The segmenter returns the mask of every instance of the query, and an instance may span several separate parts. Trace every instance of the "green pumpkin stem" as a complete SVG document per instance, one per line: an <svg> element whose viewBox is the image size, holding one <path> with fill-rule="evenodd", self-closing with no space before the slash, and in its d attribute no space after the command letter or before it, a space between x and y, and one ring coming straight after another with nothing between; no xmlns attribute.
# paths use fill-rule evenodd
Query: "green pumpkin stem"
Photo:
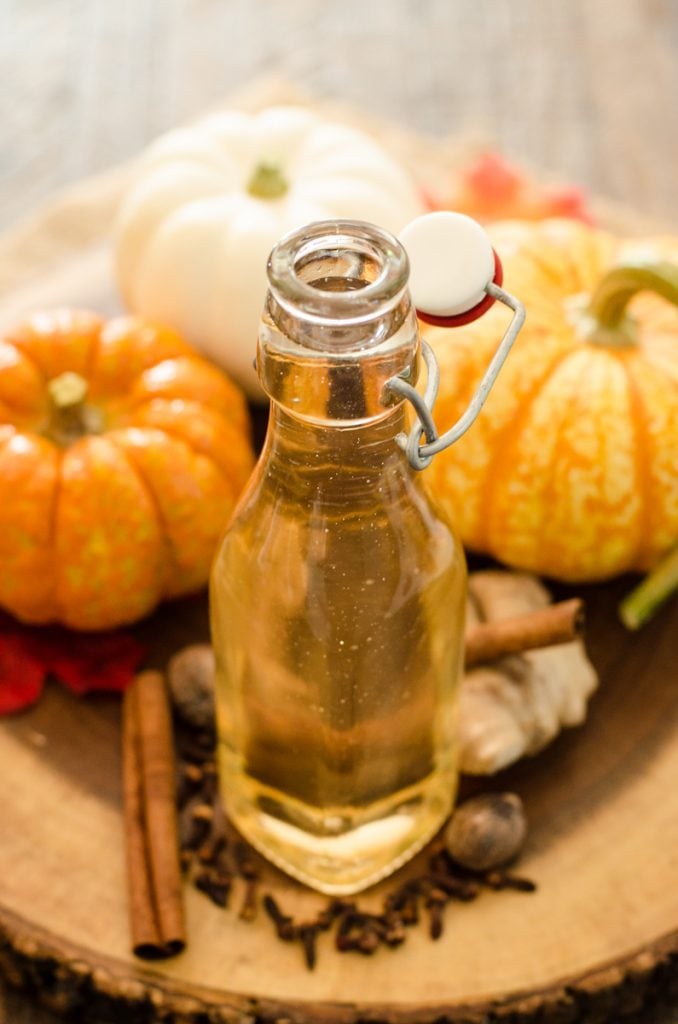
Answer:
<svg viewBox="0 0 678 1024"><path fill-rule="evenodd" d="M678 265L663 261L647 262L638 261L621 264L610 270L600 282L590 300L588 314L596 325L588 340L602 345L627 346L635 344L635 333L631 318L627 316L627 305L638 292L649 291L678 306Z"/></svg>
<svg viewBox="0 0 678 1024"><path fill-rule="evenodd" d="M247 184L247 192L254 197L266 199L275 199L280 197L288 191L289 186L279 166L273 163L264 161L257 165Z"/></svg>
<svg viewBox="0 0 678 1024"><path fill-rule="evenodd" d="M625 626L632 630L638 629L648 621L665 601L678 589L678 544L622 602L619 608L620 617Z"/></svg>
<svg viewBox="0 0 678 1024"><path fill-rule="evenodd" d="M46 436L62 447L66 447L85 435L100 432L101 428L100 417L97 411L85 404L88 391L88 382L79 374L67 371L48 381L47 388L49 399L49 414L45 432Z"/></svg>

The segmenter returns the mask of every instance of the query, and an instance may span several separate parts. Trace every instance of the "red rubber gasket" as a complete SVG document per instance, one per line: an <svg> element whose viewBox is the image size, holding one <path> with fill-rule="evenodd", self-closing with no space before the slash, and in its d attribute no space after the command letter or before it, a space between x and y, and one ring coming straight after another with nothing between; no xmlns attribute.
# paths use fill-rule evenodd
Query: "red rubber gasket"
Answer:
<svg viewBox="0 0 678 1024"><path fill-rule="evenodd" d="M418 309L416 311L418 318L429 325L443 327L455 327L464 325L474 321L484 314L497 300L488 294L472 308L459 314L447 316L437 316L423 312ZM499 256L493 248L495 270L492 282L501 288L503 281L503 268Z"/></svg>

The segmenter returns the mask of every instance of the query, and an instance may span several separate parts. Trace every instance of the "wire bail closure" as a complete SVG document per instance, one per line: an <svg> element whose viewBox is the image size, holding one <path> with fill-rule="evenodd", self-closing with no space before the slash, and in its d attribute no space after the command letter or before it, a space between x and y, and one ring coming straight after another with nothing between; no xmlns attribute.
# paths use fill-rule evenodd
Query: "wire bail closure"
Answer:
<svg viewBox="0 0 678 1024"><path fill-rule="evenodd" d="M423 396L401 375L389 379L384 386L384 393L397 395L409 401L416 411L417 419L408 434L400 433L396 438L396 442L405 452L412 469L423 470L429 466L434 456L452 445L468 430L477 418L525 320L525 308L519 300L501 288L495 280L485 287L486 297L500 302L513 311L513 316L466 410L452 427L440 436L432 418L432 410L438 393L440 378L439 366L432 348L425 340L421 341L421 351L427 370L427 382ZM487 308L483 299L483 309L478 309L478 316ZM426 443L419 444L423 433Z"/></svg>

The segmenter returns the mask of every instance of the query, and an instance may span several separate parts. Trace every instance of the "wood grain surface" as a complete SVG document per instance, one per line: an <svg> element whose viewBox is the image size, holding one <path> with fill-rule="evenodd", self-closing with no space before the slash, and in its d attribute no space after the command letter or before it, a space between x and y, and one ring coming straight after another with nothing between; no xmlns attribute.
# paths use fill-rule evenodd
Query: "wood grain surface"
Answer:
<svg viewBox="0 0 678 1024"><path fill-rule="evenodd" d="M678 218L675 172L678 159L678 5L671 0L409 0L345 0L340 4L322 4L314 0L35 0L0 0L0 230L31 214L61 188L134 155L155 134L218 103L228 93L261 74L280 74L317 96L337 96L368 112L440 137L471 131L495 139L508 154L533 166L548 169L676 227ZM50 1024L57 1019L37 1008L31 998L0 988L0 1020L5 1024ZM666 1005L628 1019L671 1024L678 1020L678 1009Z"/></svg>
<svg viewBox="0 0 678 1024"><path fill-rule="evenodd" d="M448 907L443 940L432 944L423 928L413 929L401 950L380 950L374 958L339 956L327 935L320 939L318 970L305 972L298 944L280 943L261 910L251 923L237 917L244 886L236 881L229 909L222 911L189 885L184 890L188 945L182 956L163 962L137 962L132 958L125 892L120 790L120 702L108 696L79 702L54 684L34 709L0 724L0 762L4 767L6 837L0 852L0 918L2 967L39 984L52 1005L75 1008L77 1024L89 1024L88 1007L99 1006L106 1024L166 1022L173 1024L241 1024L242 1019L278 1024L280 1017L303 1024L355 1024L367 1020L404 1024L489 1024L622 1023L624 1012L677 987L678 895L674 883L678 828L671 786L678 773L678 738L674 676L678 605L664 609L637 638L624 630L614 612L628 581L580 588L588 610L587 650L601 677L585 728L568 730L540 756L517 764L493 781L497 787L521 793L531 829L519 870L539 884L534 894L490 893L475 902ZM207 637L207 601L193 598L167 605L136 629L149 648L149 663L160 666L186 641ZM261 883L297 921L313 919L327 901L268 866ZM424 858L359 898L360 907L377 909L392 886L421 871Z"/></svg>

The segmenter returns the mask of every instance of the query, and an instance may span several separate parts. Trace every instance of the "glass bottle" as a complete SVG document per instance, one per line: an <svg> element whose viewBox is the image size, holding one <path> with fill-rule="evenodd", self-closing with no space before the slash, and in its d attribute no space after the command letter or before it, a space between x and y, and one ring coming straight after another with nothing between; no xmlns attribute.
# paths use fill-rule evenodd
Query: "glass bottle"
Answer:
<svg viewBox="0 0 678 1024"><path fill-rule="evenodd" d="M397 868L426 843L449 814L456 788L455 705L461 665L466 565L461 546L396 439L406 428L405 401L384 386L396 374L416 382L419 360L417 321L407 288L408 262L402 246L390 234L370 225L349 221L316 223L286 237L273 251L268 264L269 290L259 334L257 362L261 382L272 402L264 450L215 559L210 592L212 637L217 661L217 701L220 772L226 811L243 835L275 864L312 887L331 895L360 891Z"/></svg>

